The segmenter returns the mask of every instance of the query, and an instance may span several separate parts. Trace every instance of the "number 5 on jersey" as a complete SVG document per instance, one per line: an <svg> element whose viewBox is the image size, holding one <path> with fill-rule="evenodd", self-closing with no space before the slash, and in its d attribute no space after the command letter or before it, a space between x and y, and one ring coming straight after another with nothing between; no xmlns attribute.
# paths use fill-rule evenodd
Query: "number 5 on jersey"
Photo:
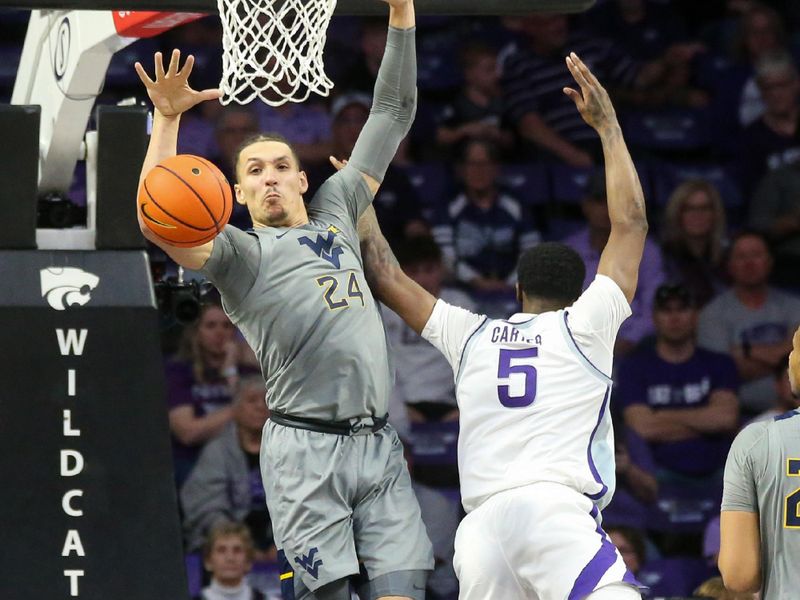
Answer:
<svg viewBox="0 0 800 600"><path fill-rule="evenodd" d="M499 401L504 406L511 408L517 408L529 406L534 402L537 389L537 372L530 359L538 357L538 346L524 349L500 349L497 380L505 380L509 383L498 384L497 388ZM524 392L520 395L511 395L511 383L513 375L518 375L515 379L519 380L522 376L524 383Z"/></svg>

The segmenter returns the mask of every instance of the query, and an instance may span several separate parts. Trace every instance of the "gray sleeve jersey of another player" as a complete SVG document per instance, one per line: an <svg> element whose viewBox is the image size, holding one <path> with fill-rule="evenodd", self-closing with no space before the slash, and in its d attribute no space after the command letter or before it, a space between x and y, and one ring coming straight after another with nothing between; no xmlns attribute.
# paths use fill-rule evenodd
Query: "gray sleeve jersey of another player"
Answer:
<svg viewBox="0 0 800 600"><path fill-rule="evenodd" d="M800 470L800 410L796 410L766 422L757 422L746 427L736 438L731 448L725 469L722 511L741 511L758 513L760 526L763 598L772 600L795 599L800 588Z"/></svg>
<svg viewBox="0 0 800 600"><path fill-rule="evenodd" d="M386 415L391 386L386 337L378 308L365 281L355 221L371 201L371 193L359 172L349 165L327 180L308 205L309 224L294 228L257 228L246 233L228 225L215 240L212 253L202 271L220 290L225 310L258 356L268 387L267 397L270 409L294 415L327 420L341 420L359 416Z"/></svg>

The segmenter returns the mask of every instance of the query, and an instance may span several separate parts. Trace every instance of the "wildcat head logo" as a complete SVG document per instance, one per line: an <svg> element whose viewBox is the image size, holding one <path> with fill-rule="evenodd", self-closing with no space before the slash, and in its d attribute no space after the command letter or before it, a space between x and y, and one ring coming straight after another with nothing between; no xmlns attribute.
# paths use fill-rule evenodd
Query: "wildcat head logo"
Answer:
<svg viewBox="0 0 800 600"><path fill-rule="evenodd" d="M85 305L91 300L90 293L99 283L99 277L91 273L86 272L79 268L71 267L49 267L40 270L41 292L42 296L54 310L64 310L75 305Z"/></svg>

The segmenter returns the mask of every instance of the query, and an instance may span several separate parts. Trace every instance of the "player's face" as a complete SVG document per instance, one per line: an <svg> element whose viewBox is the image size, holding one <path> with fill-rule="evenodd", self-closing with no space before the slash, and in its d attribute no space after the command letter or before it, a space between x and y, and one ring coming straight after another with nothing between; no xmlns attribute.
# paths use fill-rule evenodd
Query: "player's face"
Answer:
<svg viewBox="0 0 800 600"><path fill-rule="evenodd" d="M251 387L243 390L237 401L237 413L236 420L240 427L252 432L260 432L265 424L269 414L264 395L263 390L257 387Z"/></svg>
<svg viewBox="0 0 800 600"><path fill-rule="evenodd" d="M697 191L687 198L681 208L681 224L684 232L689 238L709 236L713 230L715 217L713 203L704 191Z"/></svg>
<svg viewBox="0 0 800 600"><path fill-rule="evenodd" d="M251 565L244 542L237 534L219 537L215 542L209 557L206 561L206 567L217 581L228 586L234 586L239 584L250 569Z"/></svg>
<svg viewBox="0 0 800 600"><path fill-rule="evenodd" d="M679 301L671 301L665 307L654 310L653 317L655 328L659 339L671 343L683 343L694 338L697 321L697 311L691 307L685 305Z"/></svg>
<svg viewBox="0 0 800 600"><path fill-rule="evenodd" d="M728 266L730 275L735 285L746 287L755 287L766 284L771 268L772 262L766 245L761 238L754 236L743 236L737 240L732 248Z"/></svg>
<svg viewBox="0 0 800 600"><path fill-rule="evenodd" d="M198 343L201 349L210 354L217 355L225 352L226 346L233 336L234 328L230 320L221 308L215 306L206 309L200 318L197 329Z"/></svg>
<svg viewBox="0 0 800 600"><path fill-rule="evenodd" d="M307 222L307 215L302 195L309 189L305 172L299 170L298 165L289 146L284 143L276 141L263 141L254 143L242 150L237 167L238 182L234 187L238 202L247 206L255 226L294 226Z"/></svg>

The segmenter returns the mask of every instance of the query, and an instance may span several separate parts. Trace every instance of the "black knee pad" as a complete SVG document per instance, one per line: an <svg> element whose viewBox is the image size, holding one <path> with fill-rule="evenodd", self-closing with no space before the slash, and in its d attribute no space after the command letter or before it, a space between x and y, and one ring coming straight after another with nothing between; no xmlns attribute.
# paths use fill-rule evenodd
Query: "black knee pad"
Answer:
<svg viewBox="0 0 800 600"><path fill-rule="evenodd" d="M299 598L296 600L305 600L305 598L317 600L350 600L351 596L350 589L350 583L349 578L343 578L327 584L319 588L309 595L303 598Z"/></svg>
<svg viewBox="0 0 800 600"><path fill-rule="evenodd" d="M361 600L373 600L386 596L402 596L417 600L425 600L425 590L429 571L421 570L406 570L390 572L377 577L358 586L358 593Z"/></svg>

